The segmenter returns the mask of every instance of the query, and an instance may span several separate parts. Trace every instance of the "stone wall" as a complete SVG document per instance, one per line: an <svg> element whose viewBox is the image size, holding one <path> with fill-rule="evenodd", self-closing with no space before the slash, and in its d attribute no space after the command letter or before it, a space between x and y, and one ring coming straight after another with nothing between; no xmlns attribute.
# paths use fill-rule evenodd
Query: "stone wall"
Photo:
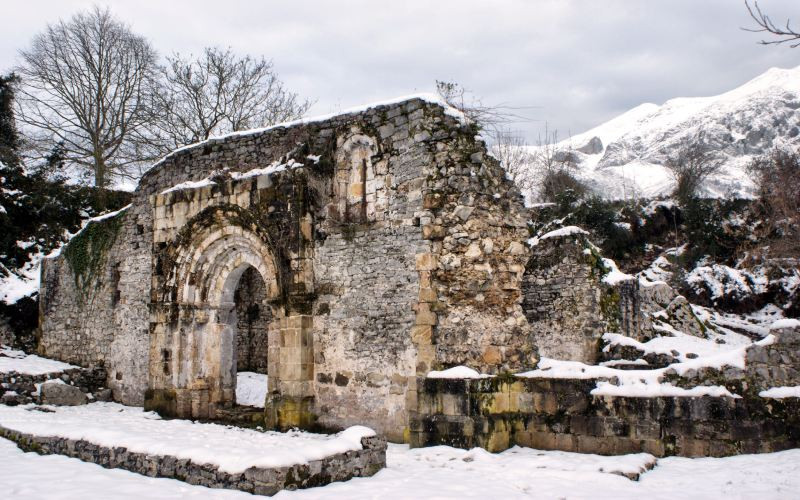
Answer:
<svg viewBox="0 0 800 500"><path fill-rule="evenodd" d="M787 399L707 397L656 397L648 398L591 396L594 380L556 379L425 379L419 397L420 416L412 421L411 446L448 445L465 448L480 446L492 451L500 451L515 445L544 449L608 455L645 452L658 456L724 456L745 453L771 452L800 446L800 398Z"/></svg>
<svg viewBox="0 0 800 500"><path fill-rule="evenodd" d="M558 359L580 361L591 364L596 362L600 353L601 336L607 331L619 331L621 320L620 294L618 290L603 284L601 279L605 271L600 257L583 233L576 233L539 239L532 247L532 256L527 263L522 286L524 312L536 332L536 341L542 356Z"/></svg>
<svg viewBox="0 0 800 500"><path fill-rule="evenodd" d="M97 464L107 468L119 468L147 476L177 479L191 484L214 488L234 489L258 495L273 495L282 490L292 490L326 485L338 481L344 481L356 477L370 477L386 466L386 441L378 437L362 438L362 450L337 454L305 464L276 468L250 467L242 473L234 474L220 471L218 467L210 464L199 464L187 459L179 459L175 457L133 452L121 447L109 448L86 441L47 436L36 436L19 432L0 426L0 436L13 441L24 451L42 454L58 454Z"/></svg>
<svg viewBox="0 0 800 500"><path fill-rule="evenodd" d="M148 233L150 213L144 205L134 203L131 207L112 218L90 223L76 238L76 250L70 259L63 256L43 260L41 269L39 355L86 367L106 366L108 373L108 386L113 390L115 399L126 404L142 405L147 378L148 348L148 308L150 289L150 259ZM73 265L84 271L73 270Z"/></svg>
<svg viewBox="0 0 800 500"><path fill-rule="evenodd" d="M107 374L101 367L90 370L79 368L72 368L65 371L36 375L13 372L0 373L0 404L13 405L36 403L40 402L40 395L37 386L50 380L58 380L78 388L83 393L90 393L97 399L105 399L102 395L106 384Z"/></svg>

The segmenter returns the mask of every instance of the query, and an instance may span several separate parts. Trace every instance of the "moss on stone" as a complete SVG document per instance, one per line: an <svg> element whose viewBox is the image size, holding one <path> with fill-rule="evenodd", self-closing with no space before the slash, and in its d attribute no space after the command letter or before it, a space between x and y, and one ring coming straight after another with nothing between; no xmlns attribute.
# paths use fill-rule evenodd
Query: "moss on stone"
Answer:
<svg viewBox="0 0 800 500"><path fill-rule="evenodd" d="M98 221L90 221L78 234L73 237L65 247L62 253L72 272L76 286L84 297L89 291L90 287L96 287L100 284L99 276L103 266L106 262L108 252L115 242L121 226L125 210L115 215Z"/></svg>
<svg viewBox="0 0 800 500"><path fill-rule="evenodd" d="M619 304L621 298L618 289L611 287L607 287L601 292L600 303L599 303L602 316L606 322L607 330L610 331L619 331L622 319Z"/></svg>

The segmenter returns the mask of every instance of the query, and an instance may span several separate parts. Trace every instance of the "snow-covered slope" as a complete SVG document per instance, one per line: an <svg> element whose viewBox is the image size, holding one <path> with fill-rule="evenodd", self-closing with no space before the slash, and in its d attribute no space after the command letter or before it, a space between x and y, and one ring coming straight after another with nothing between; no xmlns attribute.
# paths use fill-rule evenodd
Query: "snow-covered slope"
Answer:
<svg viewBox="0 0 800 500"><path fill-rule="evenodd" d="M672 99L661 105L645 103L601 125L558 144L558 149L571 150L579 169L579 176L606 197L652 196L668 193L674 184L663 164L666 158L676 153L685 142L701 138L724 162L723 171L702 186L707 196L720 197L729 194L750 196L753 187L744 168L755 157L782 146L800 146L800 66L792 69L773 68L736 89L717 96Z"/></svg>

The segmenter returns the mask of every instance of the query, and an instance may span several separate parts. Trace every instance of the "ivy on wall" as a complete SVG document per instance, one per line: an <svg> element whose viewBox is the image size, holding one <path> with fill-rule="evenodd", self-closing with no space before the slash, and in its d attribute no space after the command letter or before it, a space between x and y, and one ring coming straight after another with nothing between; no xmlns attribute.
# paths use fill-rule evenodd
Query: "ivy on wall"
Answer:
<svg viewBox="0 0 800 500"><path fill-rule="evenodd" d="M72 272L75 282L76 288L81 291L84 298L89 292L91 288L96 288L100 282L99 277L101 270L107 259L108 252L114 243L121 227L123 218L126 211L122 210L116 215L97 221L90 221L79 233L75 235L63 249L62 253Z"/></svg>

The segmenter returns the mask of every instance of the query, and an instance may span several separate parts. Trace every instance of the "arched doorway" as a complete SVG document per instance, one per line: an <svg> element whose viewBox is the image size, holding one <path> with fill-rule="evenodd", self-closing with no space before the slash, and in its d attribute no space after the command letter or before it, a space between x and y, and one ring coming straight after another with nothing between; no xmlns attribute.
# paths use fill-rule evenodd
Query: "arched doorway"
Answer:
<svg viewBox="0 0 800 500"><path fill-rule="evenodd" d="M233 346L233 357L231 365L232 375L235 381L235 401L237 405L260 407L264 407L268 385L269 333L273 314L267 302L267 285L257 270L251 266L247 266L242 273L233 293L234 314L230 315Z"/></svg>
<svg viewBox="0 0 800 500"><path fill-rule="evenodd" d="M237 225L242 219L230 216L240 213L229 207L217 207L187 223L181 235L160 251L154 263L155 291L151 311L148 391L145 397L145 407L167 416L190 418L217 418L236 404L238 374L243 371L268 376L264 415L266 426L278 428L305 427L313 421L310 411L313 400L313 321L306 308L306 278L313 275L310 271L311 260L293 255L288 259L256 225L246 228Z"/></svg>

